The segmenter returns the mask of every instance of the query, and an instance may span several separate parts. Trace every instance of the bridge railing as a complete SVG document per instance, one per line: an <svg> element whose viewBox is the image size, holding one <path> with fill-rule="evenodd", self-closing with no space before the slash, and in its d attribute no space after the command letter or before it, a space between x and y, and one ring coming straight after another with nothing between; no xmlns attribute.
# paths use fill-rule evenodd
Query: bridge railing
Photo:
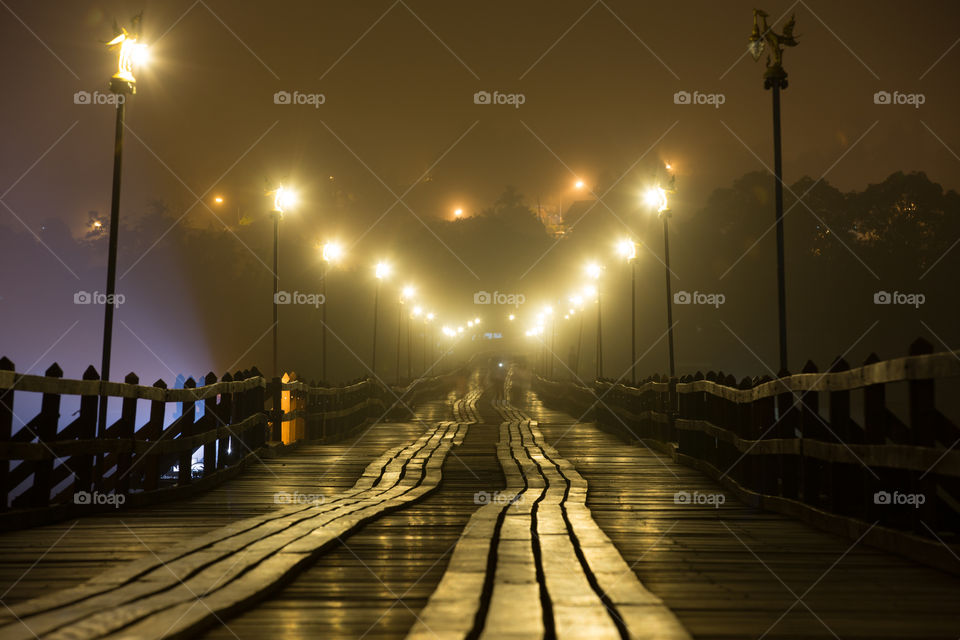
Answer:
<svg viewBox="0 0 960 640"><path fill-rule="evenodd" d="M17 373L11 360L0 357L0 512L8 512L0 521L0 528L28 526L99 506L139 505L188 495L230 478L257 456L279 430L272 428L271 419L291 426L287 444L300 440L330 440L342 437L362 424L403 411L423 396L441 388L453 374L420 379L403 388L389 389L377 380L367 379L341 387L316 387L300 381L284 381L279 388L290 400L286 411L273 411L274 383L264 378L256 368L218 377L211 372L204 376L201 387L190 377L181 389L169 389L163 379L144 387L133 372L122 382L101 382L97 370L89 366L80 380L64 379L62 369L55 363L42 376ZM98 433L98 402L108 398L120 403L119 416ZM21 420L17 412L24 394L40 395L39 410L32 418ZM80 404L73 420L63 426L60 406L67 397ZM174 404L180 408L174 419L167 419Z"/></svg>
<svg viewBox="0 0 960 640"><path fill-rule="evenodd" d="M953 410L960 385L960 352L933 353L929 344L919 339L910 346L910 356L882 361L872 354L861 367L852 369L840 358L823 374L809 361L800 374L738 380L722 373L698 373L672 381L656 375L633 387L609 381L598 381L591 387L536 378L533 387L547 405L554 404L631 439L642 439L670 453L678 461L700 469L755 506L786 513L842 535L867 535L868 542L936 564L960 567L954 549L960 539L960 428L937 407L938 389Z"/></svg>

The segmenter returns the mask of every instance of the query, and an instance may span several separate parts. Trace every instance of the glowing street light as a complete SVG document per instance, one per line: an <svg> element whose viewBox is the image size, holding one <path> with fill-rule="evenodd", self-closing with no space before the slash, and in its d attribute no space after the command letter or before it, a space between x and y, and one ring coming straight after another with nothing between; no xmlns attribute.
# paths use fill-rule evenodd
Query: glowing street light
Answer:
<svg viewBox="0 0 960 640"><path fill-rule="evenodd" d="M214 203L218 205L223 204L225 199L221 196L215 196L214 199Z"/></svg>
<svg viewBox="0 0 960 640"><path fill-rule="evenodd" d="M327 382L327 329L326 280L329 270L330 265L337 263L342 260L344 254L344 250L341 244L335 241L329 241L321 245L321 253L323 265L321 276L321 294L323 297L323 302L321 312L321 322L322 326L321 335L321 380Z"/></svg>
<svg viewBox="0 0 960 640"><path fill-rule="evenodd" d="M275 440L281 440L280 410L280 373L278 360L279 326L278 304L280 295L278 258L279 252L279 223L285 210L295 205L296 201L295 193L281 184L275 190L267 192L267 196L273 196L273 273L274 277L273 298L273 370L274 398L276 402L276 415L273 434Z"/></svg>
<svg viewBox="0 0 960 640"><path fill-rule="evenodd" d="M596 361L596 378L602 378L603 372L603 364L602 360L603 356L602 339L601 304L599 290L594 285L592 288L596 295L597 313L597 324ZM599 263L591 262L586 265L585 270L588 276L598 281L604 269Z"/></svg>
<svg viewBox="0 0 960 640"><path fill-rule="evenodd" d="M383 280L387 279L391 275L392 269L391 264L381 261L375 265L374 269L375 277L377 281L376 285L375 294L373 316L373 333L371 373L376 377L377 336L378 315L380 291Z"/></svg>
<svg viewBox="0 0 960 640"><path fill-rule="evenodd" d="M515 320L515 314L509 314L508 317L508 321L512 321L511 322Z"/></svg>
<svg viewBox="0 0 960 640"><path fill-rule="evenodd" d="M669 248L668 220L672 215L670 210L667 195L675 192L675 176L671 174L667 189L659 184L647 190L644 199L649 207L655 208L663 222L666 293L669 365L671 380L675 375L674 337L673 333L671 279ZM670 171L671 165L667 164L666 169Z"/></svg>
<svg viewBox="0 0 960 640"><path fill-rule="evenodd" d="M455 218L461 218L463 214L463 210L462 208L459 208L455 209L454 214Z"/></svg>
<svg viewBox="0 0 960 640"><path fill-rule="evenodd" d="M120 97L116 101L115 137L111 203L111 211L108 246L108 261L106 291L107 300L113 300L116 293L116 269L118 249L119 213L124 123L126 98L136 93L136 79L133 73L135 67L146 61L147 45L138 42L140 14L132 18L130 31L124 29L105 45L118 51L117 70L110 79L110 91ZM104 304L104 322L100 376L102 381L109 381L112 344L113 320L115 304ZM108 397L102 394L99 398L97 436L102 437L106 430L107 408ZM97 475L102 474L101 459L97 459Z"/></svg>
<svg viewBox="0 0 960 640"><path fill-rule="evenodd" d="M585 184L583 180L577 180L574 184L574 188L578 190L580 190L584 188Z"/></svg>

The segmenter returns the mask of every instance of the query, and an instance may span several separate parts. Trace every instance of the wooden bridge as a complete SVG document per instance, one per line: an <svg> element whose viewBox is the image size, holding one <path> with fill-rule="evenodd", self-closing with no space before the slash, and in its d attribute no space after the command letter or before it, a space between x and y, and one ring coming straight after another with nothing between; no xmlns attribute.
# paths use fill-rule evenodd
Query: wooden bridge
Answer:
<svg viewBox="0 0 960 640"><path fill-rule="evenodd" d="M909 357L849 367L840 360L821 374L811 365L798 375L737 381L717 372L675 380L648 379L634 388L603 380L590 385L544 379L520 365L493 360L398 388L367 380L334 390L295 381L268 381L252 370L171 389L162 384L100 383L92 369L80 380L65 380L55 365L43 377L17 374L11 362L0 359L0 460L0 485L5 495L0 516L0 638L855 638L960 638L959 434L950 414L950 387L960 376L960 356L915 343ZM95 415L100 396L117 397L122 409L110 427L97 434ZM20 397L41 394L40 411L30 420L19 419ZM63 425L60 404L65 394L80 397L77 418Z"/></svg>

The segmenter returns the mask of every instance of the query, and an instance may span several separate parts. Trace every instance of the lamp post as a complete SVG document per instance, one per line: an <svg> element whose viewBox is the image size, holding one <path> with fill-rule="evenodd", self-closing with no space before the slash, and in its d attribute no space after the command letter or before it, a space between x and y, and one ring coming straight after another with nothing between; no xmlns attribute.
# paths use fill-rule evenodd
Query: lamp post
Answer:
<svg viewBox="0 0 960 640"><path fill-rule="evenodd" d="M596 377L598 380L603 377L603 357L602 334L601 307L601 297L598 285L595 288L596 295L597 313L596 355ZM598 282L604 268L596 263L589 263L586 268L587 275Z"/></svg>
<svg viewBox="0 0 960 640"><path fill-rule="evenodd" d="M783 46L794 46L798 44L793 34L796 19L792 16L780 34L775 33L767 22L768 14L755 8L753 26L749 41L748 49L755 61L759 59L768 43L773 57L772 63L768 54L766 71L764 75L764 88L772 90L775 191L776 236L777 246L777 267L780 375L787 373L787 346L785 278L782 170L780 110L780 91L788 87L787 74L782 65Z"/></svg>
<svg viewBox="0 0 960 640"><path fill-rule="evenodd" d="M645 195L646 203L657 208L657 212L663 223L664 243L665 251L664 255L665 273L668 336L669 370L671 379L675 377L674 334L673 330L672 309L673 302L672 293L669 248L668 221L672 214L669 208L667 194L673 192L673 179L672 176L668 190L659 185L648 190Z"/></svg>
<svg viewBox="0 0 960 640"><path fill-rule="evenodd" d="M136 93L136 80L133 74L133 67L146 61L147 46L137 42L140 20L139 14L131 22L131 32L121 28L121 33L106 44L112 48L118 48L118 66L109 83L110 90L116 97L115 139L113 161L110 226L109 231L107 276L101 366L101 381L109 381L111 356L118 245L119 217L124 120L126 99ZM108 396L104 394L99 399L97 435L101 438L106 430ZM103 474L100 465L103 458L98 458L98 475Z"/></svg>
<svg viewBox="0 0 960 640"><path fill-rule="evenodd" d="M400 385L401 340L401 331L403 316L403 306L407 300L411 300L415 294L415 287L408 285L402 289L398 302L397 348L396 361L396 385ZM409 368L409 321L407 330L408 340L408 370Z"/></svg>
<svg viewBox="0 0 960 640"><path fill-rule="evenodd" d="M631 354L630 377L632 386L636 384L636 301L636 245L632 240L624 239L619 242L617 246L617 253L626 260L631 269Z"/></svg>
<svg viewBox="0 0 960 640"><path fill-rule="evenodd" d="M435 318L435 314L432 312L427 312L424 317L423 341L422 348L422 367L423 375L426 376L428 372L427 361L427 356L428 328L430 329L431 335L431 343L430 350L432 363L432 353L433 349L432 338L434 324L432 324Z"/></svg>
<svg viewBox="0 0 960 640"><path fill-rule="evenodd" d="M282 409L281 405L282 391L278 352L279 340L279 317L278 313L280 300L278 256L279 258L279 223L285 210L296 203L296 194L282 185L273 191L266 193L274 196L272 214L273 220L273 300L272 308L273 314L272 336L273 350L272 385L273 392L274 416L272 439L276 441L282 440Z"/></svg>
<svg viewBox="0 0 960 640"><path fill-rule="evenodd" d="M321 293L323 297L321 316L322 329L321 336L321 380L327 382L327 322L326 279L331 264L338 262L343 257L343 248L338 242L328 242L322 245L322 255L323 267L321 281Z"/></svg>
<svg viewBox="0 0 960 640"><path fill-rule="evenodd" d="M380 262L375 265L375 276L377 281L376 285L374 302L373 325L372 355L371 370L372 374L376 376L377 337L378 313L380 292L382 281L390 275L392 268L388 263Z"/></svg>

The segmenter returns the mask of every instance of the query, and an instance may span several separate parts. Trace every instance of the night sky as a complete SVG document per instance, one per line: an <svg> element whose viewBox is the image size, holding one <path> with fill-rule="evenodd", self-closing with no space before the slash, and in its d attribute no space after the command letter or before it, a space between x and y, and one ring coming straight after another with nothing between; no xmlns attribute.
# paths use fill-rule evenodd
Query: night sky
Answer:
<svg viewBox="0 0 960 640"><path fill-rule="evenodd" d="M141 40L151 46L151 62L137 73L138 92L127 104L118 291L128 295L117 316L113 378L135 369L143 381L269 364L271 230L265 191L282 182L297 187L301 202L281 224L281 288L316 290L316 242L336 237L350 248L349 258L327 283L333 381L367 373L375 260L390 259L397 273L381 311L383 377L392 377L397 285L411 281L445 325L482 315L485 329L514 338L527 327L508 324L506 307L473 305L477 290L523 292L525 324L535 305L563 302L588 258L607 263L604 338L610 346L607 376L619 377L626 368L625 273L605 243L632 231L640 241L642 374L665 371L661 226L639 205L639 194L665 161L674 165L678 191L671 199L675 288L726 293L721 318L688 307L677 312L679 373L711 368L743 375L766 375L776 360L776 323L772 203L761 197L755 225L724 254L714 195L752 172L772 191L771 95L763 87L764 64L746 54L754 4L746 2L294 2L37 2L6 0L0 8L5 88L0 114L4 152L0 161L3 353L33 374L59 359L70 378L99 360L102 308L72 305L72 293L105 288L105 238L89 236L91 222L109 215L114 109L110 104L75 104L76 91L106 93L116 57L102 44L142 9ZM790 83L782 105L784 182L792 186L806 175L845 192L861 192L896 172L922 172L946 191L958 188L958 5L953 2L801 2L764 5L778 29L795 13L799 45L784 52ZM842 352L858 363L871 351L897 357L921 334L940 350L960 345L951 281L959 248L926 273L911 253L862 253L853 242L829 244L836 262L821 267L802 232L816 222L804 206L787 217L791 370L812 359L824 366ZM509 184L532 210L581 205L584 232L534 243L488 230L454 244L453 210L461 208L468 219L493 206ZM316 314L291 307L282 309L281 361L316 378ZM879 289L926 293L924 309L879 309L871 301ZM474 103L478 91L522 94L522 105ZM322 95L322 104L276 104L276 92ZM723 96L721 105L675 103L681 93ZM920 97L922 104L875 104L879 92ZM561 332L558 358L567 359L567 334Z"/></svg>

